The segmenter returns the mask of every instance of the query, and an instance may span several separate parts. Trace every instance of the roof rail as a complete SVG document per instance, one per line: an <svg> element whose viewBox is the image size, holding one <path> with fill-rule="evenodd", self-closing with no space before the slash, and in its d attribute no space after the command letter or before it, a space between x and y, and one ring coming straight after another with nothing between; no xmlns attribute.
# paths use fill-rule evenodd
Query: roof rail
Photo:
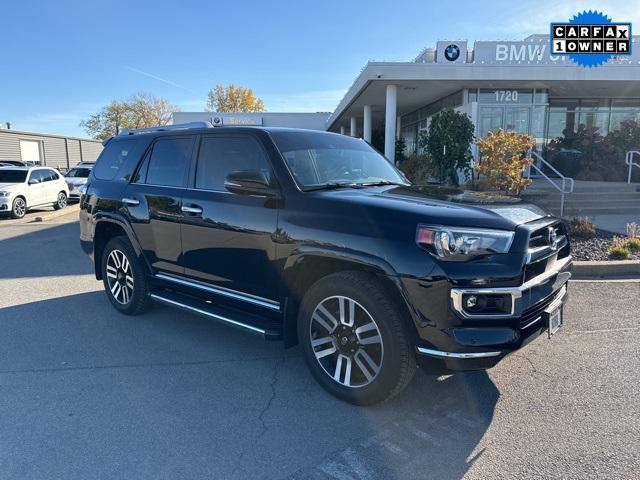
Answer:
<svg viewBox="0 0 640 480"><path fill-rule="evenodd" d="M167 125L144 128L134 129L124 129L117 135L120 136L139 134L163 131L177 130L199 128L213 128L213 126L210 122L206 121L195 121L190 123Z"/></svg>

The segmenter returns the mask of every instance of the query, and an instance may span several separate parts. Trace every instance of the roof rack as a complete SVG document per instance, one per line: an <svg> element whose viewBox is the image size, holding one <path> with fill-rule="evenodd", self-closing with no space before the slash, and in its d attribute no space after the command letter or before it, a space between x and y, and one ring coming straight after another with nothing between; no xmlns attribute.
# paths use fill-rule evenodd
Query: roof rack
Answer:
<svg viewBox="0 0 640 480"><path fill-rule="evenodd" d="M167 125L144 128L134 129L123 129L117 136L122 136L146 133L156 132L163 131L178 130L198 128L213 128L213 126L210 122L206 121L195 121L190 123Z"/></svg>

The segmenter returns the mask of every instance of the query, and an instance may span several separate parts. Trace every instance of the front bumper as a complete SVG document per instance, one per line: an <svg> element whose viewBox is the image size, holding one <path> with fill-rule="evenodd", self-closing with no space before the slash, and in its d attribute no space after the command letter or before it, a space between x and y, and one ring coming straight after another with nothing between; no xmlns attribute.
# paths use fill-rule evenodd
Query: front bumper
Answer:
<svg viewBox="0 0 640 480"><path fill-rule="evenodd" d="M478 288L450 288L450 320L446 325L427 329L418 341L416 348L419 362L429 370L440 371L485 369L493 367L504 357L527 344L546 331L548 327L548 312L563 306L568 298L568 284L572 262L570 256L558 260L544 273L516 287ZM512 299L512 307L509 313L487 316L467 314L462 307L461 300L463 296L469 294L509 294Z"/></svg>

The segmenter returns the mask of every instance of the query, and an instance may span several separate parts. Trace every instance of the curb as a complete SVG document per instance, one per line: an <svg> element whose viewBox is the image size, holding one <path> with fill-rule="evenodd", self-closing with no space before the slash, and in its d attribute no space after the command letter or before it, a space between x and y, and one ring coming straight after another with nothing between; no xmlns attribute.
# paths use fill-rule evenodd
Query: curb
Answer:
<svg viewBox="0 0 640 480"><path fill-rule="evenodd" d="M587 279L600 278L604 279L625 277L630 278L640 278L640 260L616 260L612 261L573 261L573 279Z"/></svg>
<svg viewBox="0 0 640 480"><path fill-rule="evenodd" d="M25 223L37 223L46 221L62 216L70 214L75 212L79 212L79 203L72 205L66 207L66 208L41 215L35 217L31 219Z"/></svg>

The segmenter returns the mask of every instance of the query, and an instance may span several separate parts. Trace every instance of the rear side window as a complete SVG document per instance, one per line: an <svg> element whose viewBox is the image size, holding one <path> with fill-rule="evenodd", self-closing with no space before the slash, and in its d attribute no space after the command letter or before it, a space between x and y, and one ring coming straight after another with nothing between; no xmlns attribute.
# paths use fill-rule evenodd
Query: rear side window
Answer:
<svg viewBox="0 0 640 480"><path fill-rule="evenodd" d="M114 180L122 167L130 159L135 158L134 162L136 163L143 147L144 143L133 138L121 140L112 140L107 144L97 161L95 166L92 171L95 178L102 180Z"/></svg>
<svg viewBox="0 0 640 480"><path fill-rule="evenodd" d="M172 138L160 139L154 144L148 164L145 183L153 185L172 186L178 187L184 186L188 169L192 154L193 144L193 138L188 137L186 138Z"/></svg>
<svg viewBox="0 0 640 480"><path fill-rule="evenodd" d="M232 137L219 135L204 137L201 143L196 172L196 188L210 190L225 191L224 182L228 174L234 171L251 170L260 170L270 172L269 164L264 152L258 143L254 138L245 136Z"/></svg>

